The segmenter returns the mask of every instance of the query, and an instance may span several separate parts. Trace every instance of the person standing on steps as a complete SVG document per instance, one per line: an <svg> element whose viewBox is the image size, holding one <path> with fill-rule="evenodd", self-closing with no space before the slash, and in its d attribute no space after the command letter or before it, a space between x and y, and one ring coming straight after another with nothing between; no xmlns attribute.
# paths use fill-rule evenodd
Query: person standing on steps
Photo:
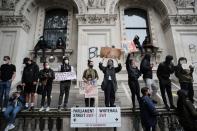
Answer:
<svg viewBox="0 0 197 131"><path fill-rule="evenodd" d="M5 63L1 65L0 70L0 106L2 111L4 112L6 109L8 104L9 96L10 91L12 82L15 78L16 74L16 69L15 65L11 64L10 57L8 56L4 56L3 60L4 62Z"/></svg>
<svg viewBox="0 0 197 131"><path fill-rule="evenodd" d="M172 63L173 57L171 55L167 55L164 62L160 63L157 70L157 76L159 80L160 89L163 101L167 110L174 109L175 109L175 107L173 103L173 99L171 85L170 75L174 73L174 64ZM167 92L168 98L169 98L170 108L169 105L167 103L165 92Z"/></svg>
<svg viewBox="0 0 197 131"><path fill-rule="evenodd" d="M40 71L39 75L39 79L41 84L43 88L41 103L41 107L39 111L43 111L44 110L45 100L46 95L47 97L47 106L46 111L50 111L51 98L52 86L53 80L55 79L55 75L53 70L52 70L47 62L44 62L43 65L43 69Z"/></svg>
<svg viewBox="0 0 197 131"><path fill-rule="evenodd" d="M34 109L35 97L36 87L38 79L39 72L39 68L37 64L30 59L30 58L27 57L23 59L23 64L25 64L25 66L23 70L22 79L22 84L24 87L24 91L26 98L25 110L26 109L34 110L32 109ZM29 104L30 101L30 106Z"/></svg>
<svg viewBox="0 0 197 131"><path fill-rule="evenodd" d="M60 92L58 104L58 111L61 111L62 106L63 96L64 96L63 108L66 109L67 107L69 95L71 84L71 80L64 80L66 81L61 81L60 84ZM74 68L70 65L70 62L68 57L64 57L62 63L62 65L60 65L59 70L61 72L74 72Z"/></svg>
<svg viewBox="0 0 197 131"><path fill-rule="evenodd" d="M140 100L140 88L139 84L138 79L141 75L141 73L137 66L135 65L135 61L129 57L132 55L129 53L126 60L126 67L128 74L128 84L131 91L132 97L133 110L134 112L136 107L135 104L135 94L139 103Z"/></svg>
<svg viewBox="0 0 197 131"><path fill-rule="evenodd" d="M100 69L104 74L104 79L102 83L101 87L104 92L105 98L105 106L108 107L115 107L114 102L115 104L115 94L117 90L118 87L117 86L116 73L120 72L122 68L121 64L117 62L119 61L117 60L116 59L118 66L119 67L114 67L114 63L113 59L109 59L107 63L107 65L105 68L103 65L104 58L103 61L99 63L99 67Z"/></svg>
<svg viewBox="0 0 197 131"><path fill-rule="evenodd" d="M81 78L85 81L84 82L88 83L90 80L91 78L91 81L97 81L99 78L97 71L94 69L93 70L94 64L92 60L88 60L88 69L86 69L83 73L83 77ZM95 102L95 99L93 98L85 98L85 106L87 107L91 106L89 107L93 107Z"/></svg>

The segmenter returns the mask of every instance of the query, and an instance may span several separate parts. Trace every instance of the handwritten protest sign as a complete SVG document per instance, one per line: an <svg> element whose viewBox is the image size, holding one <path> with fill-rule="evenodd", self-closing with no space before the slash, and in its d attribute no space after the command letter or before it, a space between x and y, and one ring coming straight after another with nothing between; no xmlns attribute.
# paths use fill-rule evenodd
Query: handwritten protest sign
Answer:
<svg viewBox="0 0 197 131"><path fill-rule="evenodd" d="M96 108L71 108L71 127L75 128L80 127L121 127L121 116L120 107L106 107L98 108L94 107Z"/></svg>
<svg viewBox="0 0 197 131"><path fill-rule="evenodd" d="M81 81L79 83L79 92L80 94L84 94L85 96L85 98L92 98L97 97L98 93L98 90L96 86L97 86L96 83L96 81L87 82Z"/></svg>
<svg viewBox="0 0 197 131"><path fill-rule="evenodd" d="M55 75L55 81L59 81L70 80L75 80L76 78L76 73L74 72L56 72Z"/></svg>
<svg viewBox="0 0 197 131"><path fill-rule="evenodd" d="M120 59L121 55L121 49L108 47L102 47L100 53L100 57L103 58L101 57L110 58L116 58Z"/></svg>

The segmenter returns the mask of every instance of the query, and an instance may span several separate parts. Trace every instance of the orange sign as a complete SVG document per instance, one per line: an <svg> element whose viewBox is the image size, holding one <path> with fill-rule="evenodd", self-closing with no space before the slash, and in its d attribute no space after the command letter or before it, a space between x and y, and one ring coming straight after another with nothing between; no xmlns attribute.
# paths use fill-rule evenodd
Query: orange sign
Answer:
<svg viewBox="0 0 197 131"><path fill-rule="evenodd" d="M100 56L101 58L105 57L106 58L116 58L120 59L121 55L121 49L108 47L101 47Z"/></svg>

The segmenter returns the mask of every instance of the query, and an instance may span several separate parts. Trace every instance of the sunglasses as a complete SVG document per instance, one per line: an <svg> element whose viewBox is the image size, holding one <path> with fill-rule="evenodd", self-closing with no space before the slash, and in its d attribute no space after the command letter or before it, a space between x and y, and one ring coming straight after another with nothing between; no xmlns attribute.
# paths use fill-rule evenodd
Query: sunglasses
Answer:
<svg viewBox="0 0 197 131"><path fill-rule="evenodd" d="M7 61L8 60L4 58L3 61Z"/></svg>

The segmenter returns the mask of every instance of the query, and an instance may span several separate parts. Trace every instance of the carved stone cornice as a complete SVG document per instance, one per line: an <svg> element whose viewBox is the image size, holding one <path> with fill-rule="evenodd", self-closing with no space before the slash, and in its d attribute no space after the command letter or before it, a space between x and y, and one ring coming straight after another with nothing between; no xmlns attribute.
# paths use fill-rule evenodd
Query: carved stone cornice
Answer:
<svg viewBox="0 0 197 131"><path fill-rule="evenodd" d="M30 32L29 31L31 27L31 23L30 25L29 19L28 21L25 16L8 16L2 15L4 16L0 16L0 27L19 27L23 28L26 32Z"/></svg>
<svg viewBox="0 0 197 131"><path fill-rule="evenodd" d="M115 25L117 18L117 14L86 14L82 15L77 15L77 20L78 18L79 25Z"/></svg>
<svg viewBox="0 0 197 131"><path fill-rule="evenodd" d="M165 29L166 28L170 25L172 26L183 25L197 25L197 15L173 15L169 16L163 19L162 23L162 27Z"/></svg>

